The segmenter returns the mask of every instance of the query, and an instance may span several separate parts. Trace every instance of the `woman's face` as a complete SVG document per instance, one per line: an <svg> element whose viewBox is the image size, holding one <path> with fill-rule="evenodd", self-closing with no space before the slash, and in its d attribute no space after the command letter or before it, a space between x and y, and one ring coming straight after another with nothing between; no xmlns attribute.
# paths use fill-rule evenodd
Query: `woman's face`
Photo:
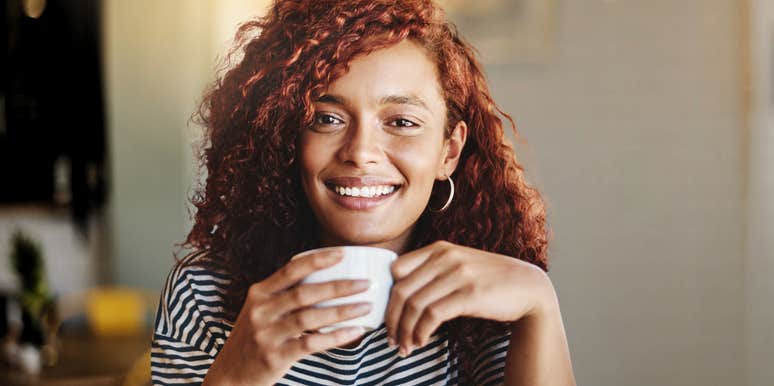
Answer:
<svg viewBox="0 0 774 386"><path fill-rule="evenodd" d="M406 40L398 44L357 58L351 62L349 71L330 86L315 104L316 114L313 127L303 129L298 146L302 183L308 200L321 228L320 234L323 245L373 245L403 252L415 223L427 205L434 181L451 174L456 166L468 130L462 121L456 125L450 138L444 136L446 108L437 78L436 66L421 47L412 41Z"/></svg>

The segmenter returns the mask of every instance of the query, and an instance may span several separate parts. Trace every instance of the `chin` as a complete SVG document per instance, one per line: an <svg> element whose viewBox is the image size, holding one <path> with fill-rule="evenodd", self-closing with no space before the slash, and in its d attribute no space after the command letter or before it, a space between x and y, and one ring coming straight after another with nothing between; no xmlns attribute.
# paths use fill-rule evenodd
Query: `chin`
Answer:
<svg viewBox="0 0 774 386"><path fill-rule="evenodd" d="M328 232L330 241L340 245L370 245L391 243L401 238L405 232L389 229L385 226L384 222L378 223L369 223L365 224L353 222L350 222L343 226L336 224L326 224L322 226L336 231Z"/></svg>
<svg viewBox="0 0 774 386"><path fill-rule="evenodd" d="M327 220L318 224L329 243L333 243L337 245L392 245L396 243L400 244L413 227L412 223L396 220L395 216L390 216L383 213L368 213L333 210L321 210L320 218Z"/></svg>
<svg viewBox="0 0 774 386"><path fill-rule="evenodd" d="M383 243L393 240L398 237L381 233L365 232L358 231L356 232L348 232L334 235L335 239L339 241L342 245L367 245Z"/></svg>

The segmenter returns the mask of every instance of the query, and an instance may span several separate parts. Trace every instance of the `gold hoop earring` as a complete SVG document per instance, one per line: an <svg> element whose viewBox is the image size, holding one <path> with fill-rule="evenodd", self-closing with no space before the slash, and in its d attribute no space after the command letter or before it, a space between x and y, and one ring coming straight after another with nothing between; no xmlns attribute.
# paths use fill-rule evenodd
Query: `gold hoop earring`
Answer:
<svg viewBox="0 0 774 386"><path fill-rule="evenodd" d="M431 212L438 213L445 211L449 206L452 201L453 198L455 193L455 187L452 178L449 176L447 176L447 180L449 181L450 187L450 193L448 198L445 204L440 209L436 210L430 209Z"/></svg>

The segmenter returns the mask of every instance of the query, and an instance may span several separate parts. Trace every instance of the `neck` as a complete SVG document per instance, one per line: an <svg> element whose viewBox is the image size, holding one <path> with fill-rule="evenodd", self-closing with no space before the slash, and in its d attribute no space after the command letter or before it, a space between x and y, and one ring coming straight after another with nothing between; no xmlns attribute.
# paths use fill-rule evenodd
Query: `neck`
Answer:
<svg viewBox="0 0 774 386"><path fill-rule="evenodd" d="M320 234L319 241L320 247L340 246L351 245L367 246L388 249L393 251L399 255L405 253L410 246L412 232L414 227L411 227L396 238L385 240L377 240L362 242L360 242L338 238L323 231Z"/></svg>

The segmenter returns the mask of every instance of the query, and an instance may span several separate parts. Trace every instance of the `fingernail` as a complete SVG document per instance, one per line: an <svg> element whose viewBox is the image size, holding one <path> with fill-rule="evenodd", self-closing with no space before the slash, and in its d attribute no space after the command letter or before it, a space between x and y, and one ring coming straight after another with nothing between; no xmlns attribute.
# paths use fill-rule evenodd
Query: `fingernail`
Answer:
<svg viewBox="0 0 774 386"><path fill-rule="evenodd" d="M313 262L322 268L333 265L338 261L338 257L337 257L333 255L326 255L318 257L317 256L317 260Z"/></svg>
<svg viewBox="0 0 774 386"><path fill-rule="evenodd" d="M396 346L397 345L396 342L395 338L394 338L391 336L390 335L387 339L388 343L388 346L391 348Z"/></svg>
<svg viewBox="0 0 774 386"><path fill-rule="evenodd" d="M352 285L353 289L354 290L358 291L362 291L368 289L370 286L370 280L355 280Z"/></svg>
<svg viewBox="0 0 774 386"><path fill-rule="evenodd" d="M341 253L337 252L333 252L333 253L327 255L322 259L327 263L331 263L340 260L343 256Z"/></svg>
<svg viewBox="0 0 774 386"><path fill-rule="evenodd" d="M408 355L406 355L406 350L401 346L398 352L398 356L402 358L404 358Z"/></svg>
<svg viewBox="0 0 774 386"><path fill-rule="evenodd" d="M372 309L372 304L370 303L362 303L357 305L352 308L352 314L355 315L360 315L369 313Z"/></svg>

